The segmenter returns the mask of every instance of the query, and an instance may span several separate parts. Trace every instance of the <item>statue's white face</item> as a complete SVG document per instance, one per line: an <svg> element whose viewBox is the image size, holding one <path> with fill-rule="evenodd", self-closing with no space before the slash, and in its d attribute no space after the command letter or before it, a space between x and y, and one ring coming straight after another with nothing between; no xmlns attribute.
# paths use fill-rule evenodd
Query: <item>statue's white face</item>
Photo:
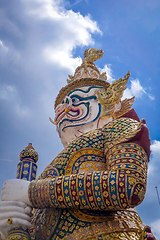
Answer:
<svg viewBox="0 0 160 240"><path fill-rule="evenodd" d="M103 87L86 86L88 87L83 87L76 89L72 91L63 99L62 103L57 106L55 110L55 125L56 123L58 133L65 148L73 139L74 139L81 135L82 134L87 132L98 128L101 127L111 120L113 118L105 119L101 120L102 112L102 106L99 101L97 95L97 91L98 91Z"/></svg>

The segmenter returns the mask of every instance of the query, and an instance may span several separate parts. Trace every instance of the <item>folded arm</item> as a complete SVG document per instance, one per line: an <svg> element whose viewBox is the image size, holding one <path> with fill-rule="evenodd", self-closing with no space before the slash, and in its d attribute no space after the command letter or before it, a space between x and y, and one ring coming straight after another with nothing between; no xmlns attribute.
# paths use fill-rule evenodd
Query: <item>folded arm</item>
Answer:
<svg viewBox="0 0 160 240"><path fill-rule="evenodd" d="M146 188L147 168L148 158L146 153L142 147L135 143L127 143L123 144L119 144L109 150L106 156L108 163L108 171L96 171L92 173L83 173L61 176L56 178L31 181L29 189L29 198L35 208L54 207L63 208L67 208L92 209L122 209L136 206L141 203L144 197Z"/></svg>

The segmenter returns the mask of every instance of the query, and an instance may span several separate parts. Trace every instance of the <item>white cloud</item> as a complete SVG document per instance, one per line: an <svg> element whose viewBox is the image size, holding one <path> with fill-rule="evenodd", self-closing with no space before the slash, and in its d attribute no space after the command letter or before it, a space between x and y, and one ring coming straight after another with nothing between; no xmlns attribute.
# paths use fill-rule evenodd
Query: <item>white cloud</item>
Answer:
<svg viewBox="0 0 160 240"><path fill-rule="evenodd" d="M160 155L160 141L154 140L153 141L153 142L151 146L151 150L155 153L159 153Z"/></svg>
<svg viewBox="0 0 160 240"><path fill-rule="evenodd" d="M157 220L152 223L151 224L151 228L154 233L155 234L157 239L160 239L160 219Z"/></svg>
<svg viewBox="0 0 160 240"><path fill-rule="evenodd" d="M7 32L17 36L18 37L22 37L22 33L19 28L14 21L12 21L8 18L7 14L4 13L2 9L3 9L3 6L0 10L0 28L4 28Z"/></svg>
<svg viewBox="0 0 160 240"><path fill-rule="evenodd" d="M30 14L37 15L38 17L43 19L44 18L50 18L55 19L60 18L59 12L59 8L58 5L59 5L61 1L47 0L43 1L45 0L35 0L33 1L35 4L34 3L35 7L33 10L34 5L33 7L32 3L31 3L31 7L32 7L29 11ZM29 2L31 2L31 1L26 0Z"/></svg>
<svg viewBox="0 0 160 240"><path fill-rule="evenodd" d="M23 117L27 117L30 116L30 112L28 108L23 106L20 106L18 103L17 105L16 103L15 108L17 115L23 118Z"/></svg>
<svg viewBox="0 0 160 240"><path fill-rule="evenodd" d="M101 68L99 69L101 73L106 72L107 77L107 81L111 83L115 80L113 77L113 72L111 68L111 64L105 64L104 68L102 70Z"/></svg>
<svg viewBox="0 0 160 240"><path fill-rule="evenodd" d="M13 4L7 6L7 10L3 10L0 19L3 24L0 24L8 34L8 38L0 38L0 63L0 68L7 70L8 75L6 79L1 78L2 82L7 84L0 89L0 99L3 105L2 99L6 101L8 112L11 107L10 115L14 112L14 116L31 116L36 119L38 115L39 122L44 123L47 117L51 116L53 109L53 102L58 91L66 82L67 74L73 74L76 67L82 63L82 58L80 57L74 56L74 51L78 46L79 48L90 45L94 45L93 33L102 34L96 22L89 15L84 16L71 10L66 10L63 1L37 0L19 0L20 4L16 6ZM8 88L9 85L15 86L15 91L11 92ZM11 16L6 14L7 11L11 12ZM1 54L2 50L4 54ZM47 98L43 96L48 96Z"/></svg>
<svg viewBox="0 0 160 240"><path fill-rule="evenodd" d="M148 185L147 190L146 197L144 201L144 206L148 206L150 214L152 211L155 212L153 215L146 220L144 217L144 222L147 222L148 220L148 224L147 225L151 226L151 229L154 234L156 238L156 239L160 239L160 219L156 219L159 218L159 217L156 212L159 208L160 206L158 202L158 198L155 188L155 186L159 187L157 189L159 192L160 176L159 174L160 170L159 158L160 154L160 141L154 140L153 139L151 146L151 159L148 166L149 166L148 171L148 181L147 179Z"/></svg>
<svg viewBox="0 0 160 240"><path fill-rule="evenodd" d="M49 65L49 63L53 66L68 69L70 74L73 74L75 68L82 63L82 59L79 57L74 58L73 51L77 46L82 47L95 44L91 34L95 33L102 34L98 26L96 21L92 20L90 15L84 16L71 10L66 10L63 5L64 5L63 1L39 0L28 0L26 1L22 1L23 9L19 10L21 13L18 20L12 24L9 18L2 12L0 19L1 21L0 26L5 28L9 34L13 35L16 39L25 38L25 46L20 49L18 44L13 43L11 36L9 41L0 39L0 62L4 65L9 63L12 70L16 71L15 63L21 65L26 70L32 71L35 75L35 68L39 63ZM20 31L19 26L24 24L24 27ZM1 26L2 21L4 26ZM20 45L21 47L21 40Z"/></svg>
<svg viewBox="0 0 160 240"><path fill-rule="evenodd" d="M155 168L154 164L150 163L149 162L148 169L148 176L150 176L154 175Z"/></svg>
<svg viewBox="0 0 160 240"><path fill-rule="evenodd" d="M96 33L102 34L95 21L91 20L90 16L83 16L79 13L76 13L71 10L66 10L62 5L62 3L60 7L60 2L56 1L44 0L39 1L34 1L35 5L32 5L32 8L28 10L28 14L32 17L39 21L46 21L53 26L53 33L51 29L50 35L53 35L53 39L46 44L42 48L42 55L46 61L64 68L68 68L73 74L74 69L83 61L80 57L76 58L73 57L72 52L77 46L82 46L95 45L91 34ZM57 34L55 36L54 30Z"/></svg>
<svg viewBox="0 0 160 240"><path fill-rule="evenodd" d="M151 160L149 164L148 173L148 177L152 177L153 179L153 176L156 180L156 176L159 166L158 162L159 164L160 148L160 141L154 140L153 140L150 148L151 150ZM154 182L157 183L157 182L158 181Z"/></svg>
<svg viewBox="0 0 160 240"><path fill-rule="evenodd" d="M5 46L3 41L1 39L0 41L0 63L3 63L6 58L6 57L8 53L8 47Z"/></svg>
<svg viewBox="0 0 160 240"><path fill-rule="evenodd" d="M15 86L9 85L0 85L0 100L5 100L10 105L12 105L12 109L18 116L22 117L29 116L30 114L30 112L28 108L24 106L22 106L20 105L19 96L18 92Z"/></svg>
<svg viewBox="0 0 160 240"><path fill-rule="evenodd" d="M15 87L10 85L1 85L0 88L0 99L8 100L14 97L17 92Z"/></svg>
<svg viewBox="0 0 160 240"><path fill-rule="evenodd" d="M4 65L2 66L7 66L8 70L11 70L11 66L13 71L14 70L12 66L15 66L19 61L21 57L20 53L19 52L13 45L11 42L5 43L4 41L0 40L0 60L1 66Z"/></svg>
<svg viewBox="0 0 160 240"><path fill-rule="evenodd" d="M4 43L0 40L0 48L1 50L0 51L8 52L8 49L5 45L4 47Z"/></svg>
<svg viewBox="0 0 160 240"><path fill-rule="evenodd" d="M142 87L140 82L138 78L137 79L133 79L129 82L131 82L131 87L126 89L124 92L122 99L128 98L132 98L134 96L137 98L141 98L143 94L145 94L152 100L156 99L155 98L146 92L144 88ZM106 72L107 77L107 81L111 83L113 83L115 80L113 76L113 72L111 66L111 64L106 64L103 69L99 69L101 73L104 72Z"/></svg>
<svg viewBox="0 0 160 240"><path fill-rule="evenodd" d="M57 64L61 67L64 68L68 68L73 74L75 69L75 68L80 65L81 65L82 61L83 60L79 57L75 58L72 57L71 51L67 51L67 48L65 51L60 49L56 49L53 47L46 47L43 53L46 60L47 61L54 63L52 64Z"/></svg>
<svg viewBox="0 0 160 240"><path fill-rule="evenodd" d="M160 148L160 141L154 140L153 140L150 148L151 150L151 160L149 164L148 173L149 182L153 183L158 184L160 179L159 176L160 164L159 164Z"/></svg>
<svg viewBox="0 0 160 240"><path fill-rule="evenodd" d="M139 79L134 79L136 80L131 80L131 90L132 94L138 97L141 97L142 94L146 92L145 91L141 85L139 81Z"/></svg>
<svg viewBox="0 0 160 240"><path fill-rule="evenodd" d="M145 94L152 100L156 99L155 98L147 93L143 87L142 87L140 82L138 78L134 80L133 78L131 81L131 87L126 89L124 92L123 97L122 99L129 98L133 97L134 96L137 98L141 98L143 94Z"/></svg>

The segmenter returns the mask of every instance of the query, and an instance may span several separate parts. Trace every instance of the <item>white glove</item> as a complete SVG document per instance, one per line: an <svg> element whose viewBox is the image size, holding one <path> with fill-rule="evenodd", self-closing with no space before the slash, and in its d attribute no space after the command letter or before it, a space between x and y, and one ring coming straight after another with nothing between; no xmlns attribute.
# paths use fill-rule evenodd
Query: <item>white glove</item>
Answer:
<svg viewBox="0 0 160 240"><path fill-rule="evenodd" d="M1 193L1 200L4 201L17 201L22 202L29 206L31 206L31 204L29 200L28 193L28 189L30 182L25 180L17 179L13 179L9 180L6 180L8 181L4 182Z"/></svg>
<svg viewBox="0 0 160 240"><path fill-rule="evenodd" d="M11 201L4 201L0 202L0 240L5 240L7 239L7 235L10 230L15 227L25 227L30 228L31 226L31 211L32 209L24 203L23 202ZM11 225L6 221L10 220Z"/></svg>

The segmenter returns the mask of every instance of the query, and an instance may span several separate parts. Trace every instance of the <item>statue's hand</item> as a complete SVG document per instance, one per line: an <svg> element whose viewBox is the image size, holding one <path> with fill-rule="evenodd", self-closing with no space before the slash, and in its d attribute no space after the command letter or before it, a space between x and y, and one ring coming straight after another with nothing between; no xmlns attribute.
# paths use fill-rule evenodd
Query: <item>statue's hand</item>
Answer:
<svg viewBox="0 0 160 240"><path fill-rule="evenodd" d="M29 206L31 206L31 204L29 200L28 193L28 189L30 182L25 180L17 179L13 179L9 180L6 180L8 181L4 182L1 193L1 200L4 201L17 201L22 202Z"/></svg>
<svg viewBox="0 0 160 240"><path fill-rule="evenodd" d="M26 204L22 202L12 201L1 201L0 204L0 240L5 240L7 239L7 235L10 230L15 227L25 227L30 228L31 226L31 207L27 206Z"/></svg>

